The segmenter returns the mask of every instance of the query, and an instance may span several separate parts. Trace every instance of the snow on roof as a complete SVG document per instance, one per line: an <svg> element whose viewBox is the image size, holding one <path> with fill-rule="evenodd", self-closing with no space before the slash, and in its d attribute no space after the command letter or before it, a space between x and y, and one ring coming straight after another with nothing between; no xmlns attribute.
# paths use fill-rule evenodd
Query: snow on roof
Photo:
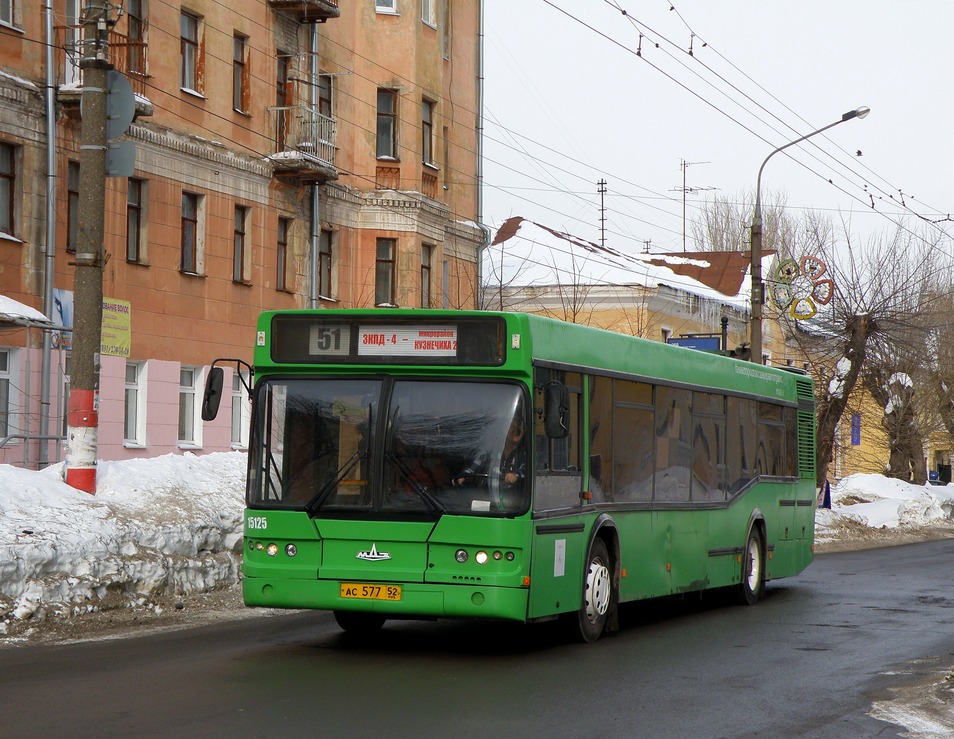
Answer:
<svg viewBox="0 0 954 739"><path fill-rule="evenodd" d="M578 283L656 286L661 284L719 301L737 303L742 307L748 306L750 285L746 277L750 261L749 252L628 253L615 248L586 241L567 233L558 231L521 217L512 217L503 223L484 253L485 265L484 274L488 283L516 286ZM765 250L762 259L775 253Z"/></svg>
<svg viewBox="0 0 954 739"><path fill-rule="evenodd" d="M46 324L52 324L52 321L39 311L26 305L0 294L0 321L16 322L29 321Z"/></svg>

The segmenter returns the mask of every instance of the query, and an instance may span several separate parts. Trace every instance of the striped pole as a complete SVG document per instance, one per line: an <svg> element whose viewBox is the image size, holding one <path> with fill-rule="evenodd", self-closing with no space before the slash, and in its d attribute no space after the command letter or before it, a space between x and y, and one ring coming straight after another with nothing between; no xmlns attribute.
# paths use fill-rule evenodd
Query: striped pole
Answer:
<svg viewBox="0 0 954 739"><path fill-rule="evenodd" d="M91 494L96 493L96 468L98 419L96 391L75 389L71 389L69 396L67 441L68 445L65 463L65 481L70 486Z"/></svg>

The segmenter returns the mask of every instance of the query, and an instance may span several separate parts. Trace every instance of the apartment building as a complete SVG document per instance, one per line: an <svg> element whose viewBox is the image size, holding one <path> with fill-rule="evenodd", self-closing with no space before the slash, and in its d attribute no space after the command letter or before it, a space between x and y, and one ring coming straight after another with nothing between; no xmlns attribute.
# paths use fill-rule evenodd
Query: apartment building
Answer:
<svg viewBox="0 0 954 739"><path fill-rule="evenodd" d="M244 447L249 405L238 377L232 377L233 413L204 424L197 409L210 360L225 356L250 361L257 313L272 308L396 306L470 308L476 304L478 251L487 240L479 219L481 0L252 0L246 2L129 0L111 6L101 0L0 0L0 295L42 312L56 328L70 328L80 201L82 59L97 50L87 23L102 8L98 47L134 90L136 118L123 138L135 145L131 176L107 176L103 278L105 340L100 364L98 458L109 460L193 450L199 453ZM70 335L34 320L0 320L0 462L36 467L62 458L63 410L70 375Z"/></svg>

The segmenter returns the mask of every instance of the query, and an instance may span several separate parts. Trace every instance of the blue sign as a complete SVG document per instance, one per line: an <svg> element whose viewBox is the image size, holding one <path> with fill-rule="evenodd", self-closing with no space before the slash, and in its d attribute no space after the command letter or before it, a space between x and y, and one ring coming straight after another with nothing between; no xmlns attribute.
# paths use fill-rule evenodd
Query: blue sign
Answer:
<svg viewBox="0 0 954 739"><path fill-rule="evenodd" d="M681 338L669 338L667 343L688 348L706 351L719 351L721 348L721 341L719 337L683 337Z"/></svg>

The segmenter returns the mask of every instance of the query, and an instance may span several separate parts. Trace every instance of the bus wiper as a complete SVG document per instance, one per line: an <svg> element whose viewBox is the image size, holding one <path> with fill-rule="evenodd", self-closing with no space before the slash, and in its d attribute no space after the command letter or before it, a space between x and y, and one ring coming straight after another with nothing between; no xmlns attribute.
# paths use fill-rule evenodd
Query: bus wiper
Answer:
<svg viewBox="0 0 954 739"><path fill-rule="evenodd" d="M393 464L397 469L404 480L411 488L416 493L424 500L431 513L443 513L445 510L444 506L431 493L426 486L416 479L404 462L397 457L393 452L385 452L385 459Z"/></svg>
<svg viewBox="0 0 954 739"><path fill-rule="evenodd" d="M368 454L367 450L361 450L359 449L340 467L335 477L329 480L323 485L312 499L306 504L305 510L312 518L325 502L330 495L347 476L351 471L360 459L366 458Z"/></svg>

